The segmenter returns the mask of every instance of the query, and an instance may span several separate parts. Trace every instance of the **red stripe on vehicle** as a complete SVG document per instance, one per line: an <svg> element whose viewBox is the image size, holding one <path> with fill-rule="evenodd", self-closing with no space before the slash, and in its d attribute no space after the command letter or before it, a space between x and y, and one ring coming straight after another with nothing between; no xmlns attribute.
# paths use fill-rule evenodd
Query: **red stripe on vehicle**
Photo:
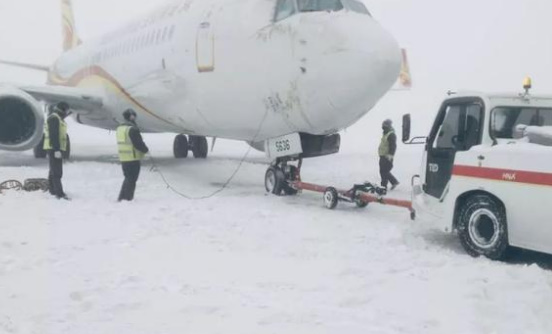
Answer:
<svg viewBox="0 0 552 334"><path fill-rule="evenodd" d="M539 185L552 186L552 174L550 173L535 172L518 170L503 169L479 167L471 166L455 165L453 169L453 175L502 181L517 183L523 183Z"/></svg>

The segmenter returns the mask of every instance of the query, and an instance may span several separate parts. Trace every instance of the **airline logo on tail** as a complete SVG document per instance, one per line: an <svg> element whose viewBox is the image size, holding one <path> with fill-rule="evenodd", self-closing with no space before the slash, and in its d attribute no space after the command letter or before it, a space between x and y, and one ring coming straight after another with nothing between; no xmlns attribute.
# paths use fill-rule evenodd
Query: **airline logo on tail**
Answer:
<svg viewBox="0 0 552 334"><path fill-rule="evenodd" d="M76 32L75 22L71 0L61 0L62 10L62 16L63 38L63 50L66 51L70 50L81 44L81 41Z"/></svg>

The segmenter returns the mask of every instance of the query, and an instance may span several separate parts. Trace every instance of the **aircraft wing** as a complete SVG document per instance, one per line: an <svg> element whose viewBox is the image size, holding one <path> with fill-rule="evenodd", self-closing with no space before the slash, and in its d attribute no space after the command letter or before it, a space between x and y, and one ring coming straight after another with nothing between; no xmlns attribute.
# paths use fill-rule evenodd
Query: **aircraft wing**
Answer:
<svg viewBox="0 0 552 334"><path fill-rule="evenodd" d="M19 88L36 99L49 104L54 104L63 101L69 104L73 113L82 114L89 114L99 110L104 106L103 97L84 89L71 87L55 86L25 86Z"/></svg>

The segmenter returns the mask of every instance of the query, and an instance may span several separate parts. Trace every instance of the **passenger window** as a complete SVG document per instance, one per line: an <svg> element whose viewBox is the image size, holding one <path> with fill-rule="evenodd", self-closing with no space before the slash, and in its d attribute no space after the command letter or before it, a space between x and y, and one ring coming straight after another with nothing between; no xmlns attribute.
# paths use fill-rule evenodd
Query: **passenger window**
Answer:
<svg viewBox="0 0 552 334"><path fill-rule="evenodd" d="M274 17L274 21L278 21L282 20L291 16L296 13L295 1L293 0L278 0L276 7L275 15Z"/></svg>
<svg viewBox="0 0 552 334"><path fill-rule="evenodd" d="M341 0L298 0L298 6L300 12L305 12L326 11L338 11L343 9L343 5Z"/></svg>

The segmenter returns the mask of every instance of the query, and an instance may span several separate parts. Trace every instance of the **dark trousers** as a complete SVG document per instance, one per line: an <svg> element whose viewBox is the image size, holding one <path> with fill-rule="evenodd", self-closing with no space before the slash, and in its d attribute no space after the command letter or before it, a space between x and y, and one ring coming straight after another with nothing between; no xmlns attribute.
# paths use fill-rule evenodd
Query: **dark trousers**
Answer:
<svg viewBox="0 0 552 334"><path fill-rule="evenodd" d="M381 184L381 186L387 188L388 182L389 182L393 185L395 185L399 183L397 179L391 174L391 171L393 167L393 162L382 156L380 156L379 164L380 168Z"/></svg>
<svg viewBox="0 0 552 334"><path fill-rule="evenodd" d="M141 165L140 161L134 161L130 162L122 162L122 168L125 178L123 183L121 189L118 200L120 201L124 200L131 201L133 200L137 181L140 173Z"/></svg>
<svg viewBox="0 0 552 334"><path fill-rule="evenodd" d="M62 184L61 179L63 175L63 159L59 159L55 158L53 149L48 151L49 163L49 176L48 174L49 189L49 193L57 197L64 197L66 196L64 192Z"/></svg>

